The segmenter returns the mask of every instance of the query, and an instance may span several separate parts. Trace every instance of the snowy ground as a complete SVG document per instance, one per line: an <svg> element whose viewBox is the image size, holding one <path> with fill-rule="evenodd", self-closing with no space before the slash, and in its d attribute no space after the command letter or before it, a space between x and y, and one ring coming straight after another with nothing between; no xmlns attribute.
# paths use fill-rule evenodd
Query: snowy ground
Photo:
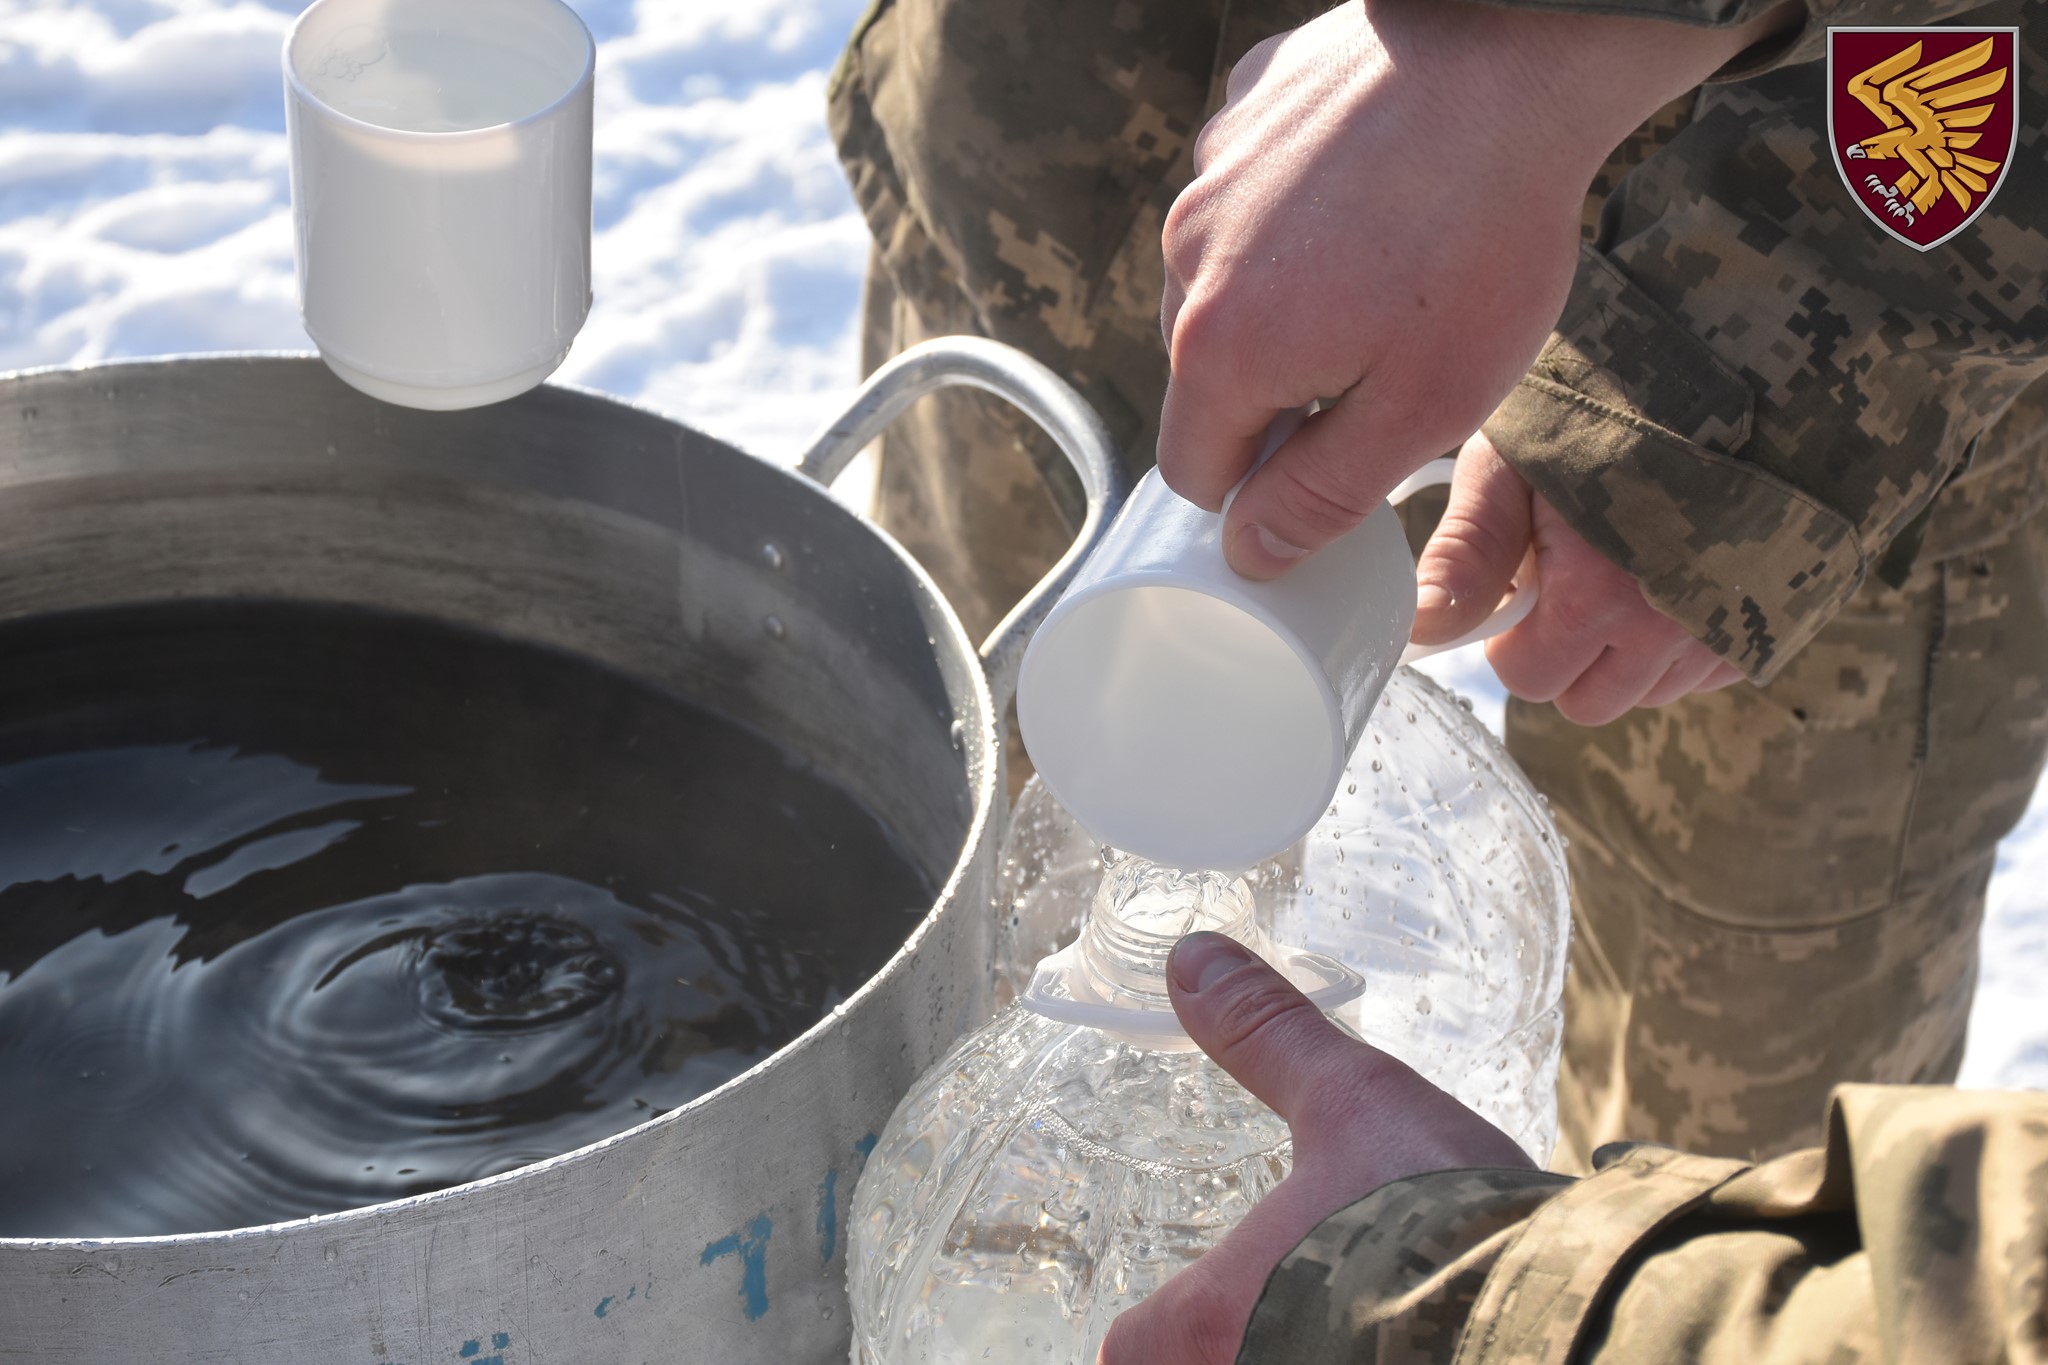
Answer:
<svg viewBox="0 0 2048 1365"><path fill-rule="evenodd" d="M822 121L826 73L865 0L572 0L599 41L595 187L595 308L560 378L647 402L762 455L785 456L851 392L865 233L836 169ZM278 52L299 0L0 0L0 369L165 353L307 347L296 313ZM1985 937L1983 982L1964 1071L1968 1083L2048 1086L2048 1012L2026 1002L2048 977L2048 799L2039 798L2001 856ZM1499 720L1499 691L1479 659L1465 657L1435 668Z"/></svg>

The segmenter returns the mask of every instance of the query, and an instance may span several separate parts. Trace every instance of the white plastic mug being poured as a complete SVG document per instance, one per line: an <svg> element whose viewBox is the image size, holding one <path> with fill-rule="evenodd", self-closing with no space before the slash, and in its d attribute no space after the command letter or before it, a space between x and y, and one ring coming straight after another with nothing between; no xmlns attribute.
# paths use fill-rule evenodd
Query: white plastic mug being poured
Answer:
<svg viewBox="0 0 2048 1365"><path fill-rule="evenodd" d="M1112 1321L1215 1245L1289 1170L1293 1149L1285 1123L1190 1043L1167 998L1166 957L1181 935L1208 929L1243 941L1328 1012L1358 997L1364 981L1332 957L1274 944L1259 925L1243 870L1294 845L1325 811L1376 702L1399 663L1506 631L1533 607L1534 592L1520 587L1479 631L1433 650L1406 645L1417 606L1414 567L1400 523L1388 505L1279 581L1251 582L1225 564L1221 516L1179 499L1153 470L1144 477L1100 546L1035 635L1021 669L1018 698L1020 728L1042 780L1089 832L1114 849L1075 942L1044 960L1016 1004L961 1042L910 1089L871 1154L854 1199L848 1267L856 1365L929 1365L988 1360L1090 1364ZM1391 498L1450 480L1447 459L1412 476ZM1268 433L1267 454L1298 426L1299 416Z"/></svg>

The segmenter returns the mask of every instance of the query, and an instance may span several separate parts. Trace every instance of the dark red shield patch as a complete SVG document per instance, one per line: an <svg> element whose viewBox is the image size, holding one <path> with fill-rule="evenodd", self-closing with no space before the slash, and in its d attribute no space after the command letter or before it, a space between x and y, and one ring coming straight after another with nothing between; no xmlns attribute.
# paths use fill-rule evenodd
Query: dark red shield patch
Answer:
<svg viewBox="0 0 2048 1365"><path fill-rule="evenodd" d="M1830 28L1828 35L1829 138L1834 158L1852 197L1871 219L1898 239L1924 252L1961 232L1983 209L2000 186L2013 155L2017 126L2016 29L1925 28Z"/></svg>

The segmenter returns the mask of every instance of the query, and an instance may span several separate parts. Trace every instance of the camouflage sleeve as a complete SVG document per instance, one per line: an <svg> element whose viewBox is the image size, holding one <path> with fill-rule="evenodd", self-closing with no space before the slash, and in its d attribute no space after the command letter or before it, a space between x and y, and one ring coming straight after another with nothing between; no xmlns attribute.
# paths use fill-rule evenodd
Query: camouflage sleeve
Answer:
<svg viewBox="0 0 2048 1365"><path fill-rule="evenodd" d="M1321 1223L1274 1271L1249 1322L1238 1365L1424 1365L1451 1360L1480 1289L1502 1253L1534 1212L1572 1182L1567 1177L1532 1171L1500 1169L1443 1172L1391 1183Z"/></svg>
<svg viewBox="0 0 2048 1365"><path fill-rule="evenodd" d="M1831 1104L1828 1144L1757 1166L1628 1144L1602 1149L1597 1174L1578 1182L1527 1171L1444 1172L1392 1184L1325 1221L1277 1268L1253 1314L1239 1365L1558 1365L1577 1360L1622 1365L1671 1359L1770 1363L1813 1358L1817 1343L1837 1365L1900 1359L2048 1360L2048 1094L1847 1085Z"/></svg>
<svg viewBox="0 0 2048 1365"><path fill-rule="evenodd" d="M1822 70L1808 65L1702 91L1690 123L1621 180L1605 202L1557 330L1522 383L1485 426L1500 451L1592 544L1639 579L1648 598L1756 681L1767 681L1840 607L1963 462L1972 444L2031 382L2048 374L2048 308L2043 308L2041 262L2048 254L2048 172L2024 132L2010 172L1977 218L1952 243L1923 253L1891 238L1863 215L1832 165ZM2023 110L2048 101L2048 30L2020 28L2017 97ZM1977 10L1972 23L2017 24L2024 6L2016 1Z"/></svg>

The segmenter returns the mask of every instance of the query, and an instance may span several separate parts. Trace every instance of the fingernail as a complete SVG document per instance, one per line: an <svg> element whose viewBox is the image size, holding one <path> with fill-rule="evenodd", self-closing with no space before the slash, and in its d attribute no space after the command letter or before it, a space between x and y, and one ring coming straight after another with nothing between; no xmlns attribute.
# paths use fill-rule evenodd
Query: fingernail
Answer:
<svg viewBox="0 0 2048 1365"><path fill-rule="evenodd" d="M1309 551L1292 544L1262 526L1253 525L1251 529L1255 532L1258 544L1265 553L1278 560L1289 562L1303 558Z"/></svg>
<svg viewBox="0 0 2048 1365"><path fill-rule="evenodd" d="M1171 951L1168 967L1174 981L1186 993L1198 993L1214 984L1225 975L1252 960L1250 953L1240 944L1226 935L1205 931L1191 934L1181 939Z"/></svg>
<svg viewBox="0 0 2048 1365"><path fill-rule="evenodd" d="M1277 577L1308 554L1307 550L1294 545L1261 526L1247 523L1237 531L1231 542L1233 553L1229 556L1233 569L1245 576L1260 579Z"/></svg>
<svg viewBox="0 0 2048 1365"><path fill-rule="evenodd" d="M1441 611L1455 604L1456 598L1443 585L1435 583L1425 583L1418 586L1417 601L1417 613L1432 613Z"/></svg>

